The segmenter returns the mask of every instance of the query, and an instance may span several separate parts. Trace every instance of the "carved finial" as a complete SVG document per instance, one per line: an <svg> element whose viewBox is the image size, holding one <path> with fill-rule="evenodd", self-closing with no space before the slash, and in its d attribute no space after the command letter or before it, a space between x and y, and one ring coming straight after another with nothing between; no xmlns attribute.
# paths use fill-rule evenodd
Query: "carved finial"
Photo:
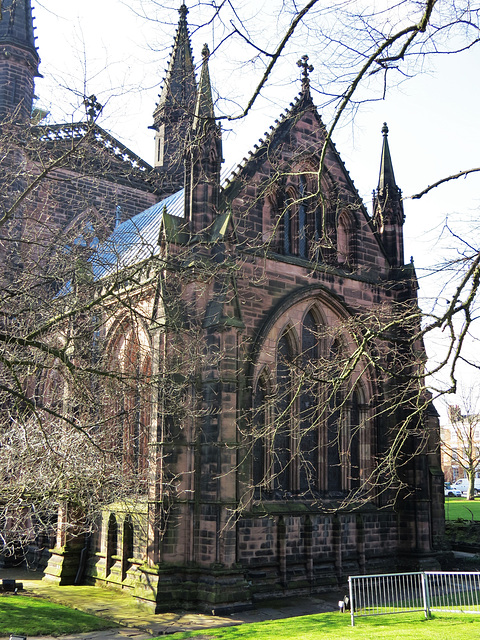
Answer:
<svg viewBox="0 0 480 640"><path fill-rule="evenodd" d="M188 13L188 9L183 0L179 10L180 18L183 20L185 20Z"/></svg>
<svg viewBox="0 0 480 640"><path fill-rule="evenodd" d="M309 75L314 69L313 65L308 64L309 56L305 54L297 63L297 67L303 68L302 75L302 89L304 90L309 88Z"/></svg>
<svg viewBox="0 0 480 640"><path fill-rule="evenodd" d="M101 111L102 111L103 107L97 100L96 96L92 94L91 96L85 98L83 102L85 106L86 110L87 119L89 123L93 123Z"/></svg>
<svg viewBox="0 0 480 640"><path fill-rule="evenodd" d="M381 129L382 134L386 137L388 134L389 130L386 122L383 123L382 131Z"/></svg>
<svg viewBox="0 0 480 640"><path fill-rule="evenodd" d="M207 44L204 44L201 52L204 59L205 62L208 58L210 54L209 48Z"/></svg>

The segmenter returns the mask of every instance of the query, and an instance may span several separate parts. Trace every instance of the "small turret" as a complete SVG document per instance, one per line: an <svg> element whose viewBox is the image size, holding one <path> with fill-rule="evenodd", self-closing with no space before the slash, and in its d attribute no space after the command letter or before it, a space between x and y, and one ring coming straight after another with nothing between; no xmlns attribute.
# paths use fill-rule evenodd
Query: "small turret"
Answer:
<svg viewBox="0 0 480 640"><path fill-rule="evenodd" d="M186 17L189 11L183 1L179 11L180 17L172 52L159 101L153 115L154 123L152 128L156 130L155 145L155 158L154 165L157 170L165 175L166 180L171 183L173 190L183 187L185 141L193 119L196 97L196 90L195 73L189 33Z"/></svg>
<svg viewBox="0 0 480 640"><path fill-rule="evenodd" d="M373 223L383 243L391 266L398 267L404 265L403 234L404 212L401 191L396 184L388 141L388 128L385 122L382 128L383 140L380 170L378 186L373 196Z"/></svg>
<svg viewBox="0 0 480 640"><path fill-rule="evenodd" d="M38 76L38 68L40 60L35 45L31 0L4 0L0 5L0 121L9 120L16 122L29 122L31 117L34 94L34 78Z"/></svg>
<svg viewBox="0 0 480 640"><path fill-rule="evenodd" d="M197 95L194 117L185 164L185 217L189 221L192 234L207 234L218 212L220 184L220 171L223 160L222 155L222 136L220 124L216 124L213 98L208 63L210 53L206 43L202 50L203 62Z"/></svg>

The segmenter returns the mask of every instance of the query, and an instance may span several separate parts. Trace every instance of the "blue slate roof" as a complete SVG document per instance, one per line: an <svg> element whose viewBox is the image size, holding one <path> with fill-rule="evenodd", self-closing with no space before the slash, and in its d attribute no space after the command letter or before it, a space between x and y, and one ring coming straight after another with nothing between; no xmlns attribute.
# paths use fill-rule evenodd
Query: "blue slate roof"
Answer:
<svg viewBox="0 0 480 640"><path fill-rule="evenodd" d="M158 240L162 216L165 209L171 216L184 217L184 189L181 190L115 227L109 238L100 244L90 260L95 281L113 275L125 268L140 263L153 256L158 255L159 249ZM228 177L232 174L233 167L229 166L222 171L220 180L223 187L228 181Z"/></svg>
<svg viewBox="0 0 480 640"><path fill-rule="evenodd" d="M125 268L141 262L159 253L158 240L161 220L165 209L170 215L184 217L184 190L182 189L146 210L118 225L113 231L109 238L101 244L91 258L92 269L95 281L114 274Z"/></svg>

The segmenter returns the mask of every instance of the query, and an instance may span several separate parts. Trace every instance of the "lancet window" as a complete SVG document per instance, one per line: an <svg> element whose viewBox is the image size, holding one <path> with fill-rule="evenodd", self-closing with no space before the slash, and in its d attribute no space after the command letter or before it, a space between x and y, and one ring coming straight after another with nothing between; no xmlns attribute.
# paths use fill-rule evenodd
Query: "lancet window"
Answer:
<svg viewBox="0 0 480 640"><path fill-rule="evenodd" d="M352 267L355 261L354 225L351 216L343 210L338 217L337 226L337 261L340 266Z"/></svg>
<svg viewBox="0 0 480 640"><path fill-rule="evenodd" d="M281 225L282 237L282 243L281 250L286 255L297 256L308 259L311 255L312 246L314 241L318 235L316 230L315 217L315 213L312 199L308 197L309 193L306 174L300 172L286 189L285 202L283 216L283 224Z"/></svg>
<svg viewBox="0 0 480 640"><path fill-rule="evenodd" d="M148 338L143 330L123 323L119 332L119 337L112 344L113 360L113 365L121 375L114 386L113 390L112 407L114 414L111 419L117 426L117 442L113 443L123 459L126 472L134 475L142 483L146 478L147 465L148 461L147 439L151 405L151 395L150 380L152 363Z"/></svg>

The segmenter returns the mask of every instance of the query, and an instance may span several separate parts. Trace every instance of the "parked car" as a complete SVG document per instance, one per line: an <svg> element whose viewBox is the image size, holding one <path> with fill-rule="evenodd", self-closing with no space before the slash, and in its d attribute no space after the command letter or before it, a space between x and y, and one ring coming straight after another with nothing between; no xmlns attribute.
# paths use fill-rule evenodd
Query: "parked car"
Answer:
<svg viewBox="0 0 480 640"><path fill-rule="evenodd" d="M451 487L445 487L444 494L447 497L460 497L462 496L462 492L458 489Z"/></svg>
<svg viewBox="0 0 480 640"><path fill-rule="evenodd" d="M458 489L462 492L467 492L468 490L469 482L467 478L463 478L458 480L450 486L452 489ZM474 485L476 495L480 492L480 478L475 478Z"/></svg>

